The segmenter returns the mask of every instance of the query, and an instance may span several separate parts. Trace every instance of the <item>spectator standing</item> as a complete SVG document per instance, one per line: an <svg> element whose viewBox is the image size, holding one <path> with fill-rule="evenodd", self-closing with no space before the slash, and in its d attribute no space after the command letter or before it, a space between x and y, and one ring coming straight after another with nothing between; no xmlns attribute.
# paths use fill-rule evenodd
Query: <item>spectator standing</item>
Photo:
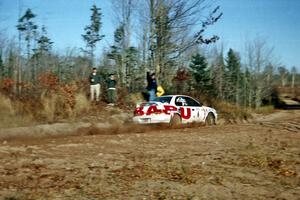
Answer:
<svg viewBox="0 0 300 200"><path fill-rule="evenodd" d="M107 105L114 105L116 101L116 89L117 81L114 79L116 79L114 74L110 74L109 77L108 81L107 79L108 95L108 102L109 104Z"/></svg>
<svg viewBox="0 0 300 200"><path fill-rule="evenodd" d="M155 99L157 90L157 84L156 80L155 73L151 73L150 75L150 72L147 72L147 86L146 88L149 94L149 101L153 101Z"/></svg>
<svg viewBox="0 0 300 200"><path fill-rule="evenodd" d="M97 102L99 101L100 93L101 85L100 87L101 78L99 74L97 73L97 69L94 67L92 70L92 72L89 77L90 85L90 97L91 101L94 101L94 98ZM95 95L96 93L96 97Z"/></svg>

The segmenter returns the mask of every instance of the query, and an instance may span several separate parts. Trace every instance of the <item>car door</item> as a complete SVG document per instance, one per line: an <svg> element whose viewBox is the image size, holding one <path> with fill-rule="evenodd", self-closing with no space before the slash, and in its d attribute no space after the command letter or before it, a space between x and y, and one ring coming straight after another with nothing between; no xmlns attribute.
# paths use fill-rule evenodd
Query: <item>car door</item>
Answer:
<svg viewBox="0 0 300 200"><path fill-rule="evenodd" d="M175 104L178 108L181 115L182 121L184 123L188 123L195 122L199 121L200 105L199 103L198 103L194 100L186 96L177 96L175 100Z"/></svg>
<svg viewBox="0 0 300 200"><path fill-rule="evenodd" d="M188 106L191 110L192 116L192 121L195 122L200 122L204 120L205 116L204 110L201 104L192 98L188 97L185 98L187 102L187 108Z"/></svg>

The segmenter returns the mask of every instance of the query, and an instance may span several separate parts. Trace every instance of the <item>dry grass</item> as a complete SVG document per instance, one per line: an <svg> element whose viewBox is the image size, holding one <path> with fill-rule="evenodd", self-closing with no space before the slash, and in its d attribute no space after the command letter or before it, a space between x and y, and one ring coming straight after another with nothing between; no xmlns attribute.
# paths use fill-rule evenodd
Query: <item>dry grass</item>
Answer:
<svg viewBox="0 0 300 200"><path fill-rule="evenodd" d="M90 108L90 102L88 98L82 93L80 93L75 95L75 106L73 110L73 115L77 116L83 113L89 112L88 111Z"/></svg>
<svg viewBox="0 0 300 200"><path fill-rule="evenodd" d="M7 127L13 127L22 126L32 122L33 117L29 114L25 114L21 112L19 112L23 107L21 103L17 101L13 101L9 98L1 94L0 95L0 128Z"/></svg>
<svg viewBox="0 0 300 200"><path fill-rule="evenodd" d="M15 110L10 99L0 94L0 127L2 127L12 122L13 121L12 119L14 115L15 117Z"/></svg>
<svg viewBox="0 0 300 200"><path fill-rule="evenodd" d="M270 114L274 112L274 105L270 105L266 106L263 106L254 110L254 112L258 114L262 114L265 115Z"/></svg>
<svg viewBox="0 0 300 200"><path fill-rule="evenodd" d="M135 107L137 103L141 103L141 102L145 101L144 98L140 92L138 93L128 93L128 92L123 90L119 90L117 95L118 97L117 104L118 104L120 108L125 109L131 109Z"/></svg>
<svg viewBox="0 0 300 200"><path fill-rule="evenodd" d="M58 97L58 96L54 94L49 97L46 96L44 92L41 96L42 111L41 109L40 113L40 117L43 119L46 119L48 121L54 121L55 117L56 104Z"/></svg>
<svg viewBox="0 0 300 200"><path fill-rule="evenodd" d="M85 94L81 93L74 94L74 100L72 100L72 104L69 103L69 99L65 96L58 93L58 94L45 95L45 94L41 95L41 98L42 108L40 112L40 118L45 121L49 122L53 122L61 120L75 120L79 117L90 112L92 108L93 109L94 109Z"/></svg>
<svg viewBox="0 0 300 200"><path fill-rule="evenodd" d="M14 106L13 108L12 102L9 98L4 96L0 94L0 117L4 117L5 115L10 116L10 115L14 115L15 113Z"/></svg>
<svg viewBox="0 0 300 200"><path fill-rule="evenodd" d="M132 103L140 103L144 101L145 101L141 93L132 93L134 94L130 94L128 97L128 101L130 101Z"/></svg>
<svg viewBox="0 0 300 200"><path fill-rule="evenodd" d="M212 107L212 108L216 109L216 110L218 114L218 119L219 123L232 124L246 121L250 119L252 119L252 117L251 113L252 113L251 109L242 107L228 102L219 100L214 97L197 93L195 93L191 96L198 100L206 106Z"/></svg>
<svg viewBox="0 0 300 200"><path fill-rule="evenodd" d="M91 103L87 97L83 92L79 92L71 86L67 86L55 91L45 90L35 95L35 97L29 95L28 97L21 100L15 99L14 101L3 95L0 96L0 112L1 128L7 127L26 126L34 124L64 122L74 122L78 121L95 122L105 121L114 124L122 124L128 122L118 114L132 112L136 104L144 101L143 96L139 93L127 94L125 90L120 96L118 103L120 109L114 108L108 108L105 103L95 104ZM202 97L201 102L216 109L219 115L219 119L224 121L224 123L236 123L251 118L250 110L225 102L217 101L211 98L206 98ZM272 108L265 108L257 112L267 113Z"/></svg>
<svg viewBox="0 0 300 200"><path fill-rule="evenodd" d="M73 121L88 113L93 109L95 109L87 98L83 93L79 93L74 95L74 101L73 106L69 103L68 99L63 95L59 93L53 93L49 94L46 92L42 92L39 98L34 98L12 99L4 95L0 94L0 128L14 127L21 126L29 126L38 123L51 123L63 121ZM100 106L95 108L100 110L101 108Z"/></svg>
<svg viewBox="0 0 300 200"><path fill-rule="evenodd" d="M229 124L233 123L237 123L237 122L247 120L252 118L251 114L251 110L246 108L241 107L227 102L218 101L214 101L216 102L213 102L213 106L217 111L219 115L219 119L221 119L225 120L225 123L229 123Z"/></svg>

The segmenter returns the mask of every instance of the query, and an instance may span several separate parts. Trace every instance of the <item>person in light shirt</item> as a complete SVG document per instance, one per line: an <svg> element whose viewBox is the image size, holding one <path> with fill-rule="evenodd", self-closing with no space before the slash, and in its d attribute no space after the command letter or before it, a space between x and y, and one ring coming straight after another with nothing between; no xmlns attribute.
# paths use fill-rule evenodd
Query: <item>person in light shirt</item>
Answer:
<svg viewBox="0 0 300 200"><path fill-rule="evenodd" d="M96 66L95 68L94 66L90 75L89 74L90 90L90 97L91 101L97 100L96 101L98 102L99 101L101 85L100 86L101 79L100 75L97 72Z"/></svg>

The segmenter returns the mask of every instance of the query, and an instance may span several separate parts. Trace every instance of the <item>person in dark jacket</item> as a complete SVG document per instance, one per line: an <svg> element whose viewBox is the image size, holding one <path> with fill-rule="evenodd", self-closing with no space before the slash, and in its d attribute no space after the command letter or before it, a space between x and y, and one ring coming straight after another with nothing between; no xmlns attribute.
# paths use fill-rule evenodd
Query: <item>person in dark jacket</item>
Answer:
<svg viewBox="0 0 300 200"><path fill-rule="evenodd" d="M92 69L92 73L89 75L90 87L90 97L92 102L95 98L97 102L99 101L100 93L101 85L100 87L101 78L99 74L97 74L97 70L95 67ZM95 95L96 93L96 97Z"/></svg>
<svg viewBox="0 0 300 200"><path fill-rule="evenodd" d="M110 74L109 79L107 80L108 96L108 101L109 105L114 105L116 101L116 89L117 81L115 80L115 76L114 74Z"/></svg>
<svg viewBox="0 0 300 200"><path fill-rule="evenodd" d="M147 86L146 88L149 94L149 101L153 101L155 99L157 90L157 84L156 80L155 73L151 73L150 75L150 72L147 72Z"/></svg>

